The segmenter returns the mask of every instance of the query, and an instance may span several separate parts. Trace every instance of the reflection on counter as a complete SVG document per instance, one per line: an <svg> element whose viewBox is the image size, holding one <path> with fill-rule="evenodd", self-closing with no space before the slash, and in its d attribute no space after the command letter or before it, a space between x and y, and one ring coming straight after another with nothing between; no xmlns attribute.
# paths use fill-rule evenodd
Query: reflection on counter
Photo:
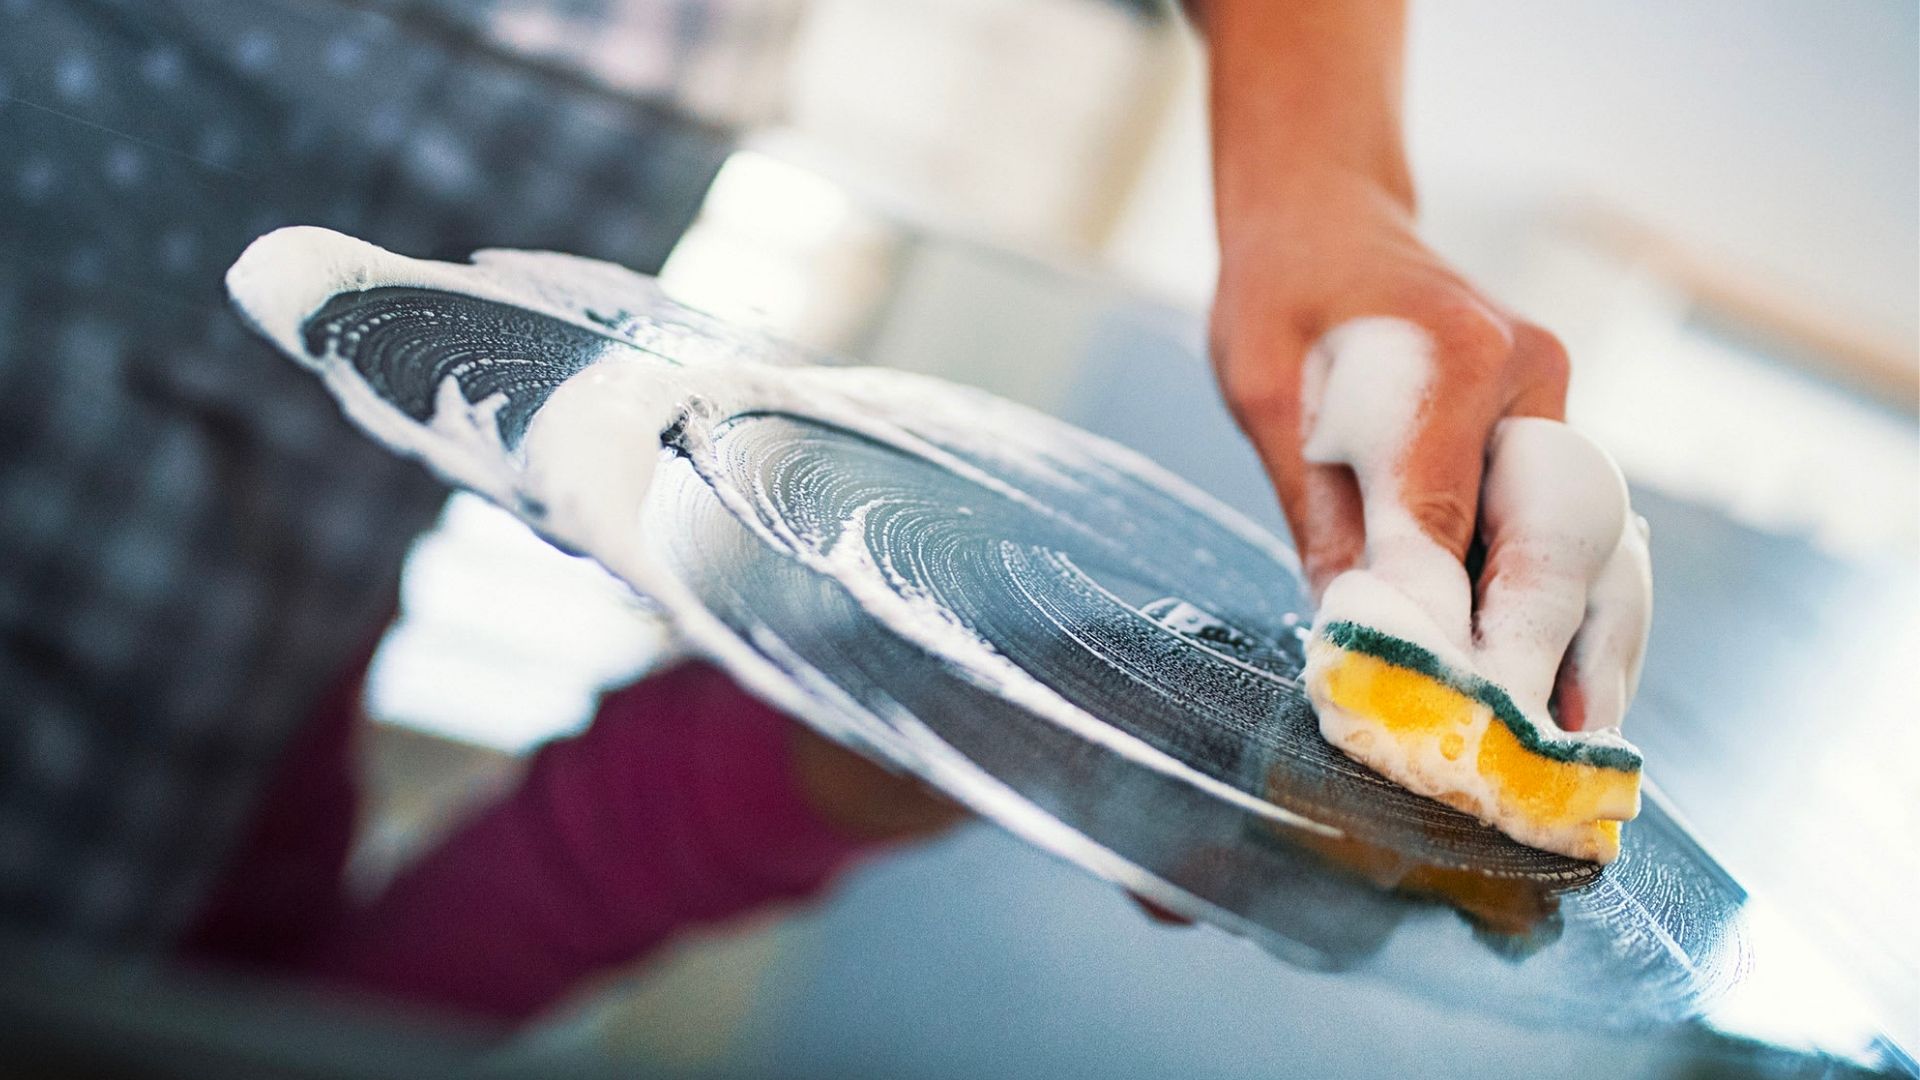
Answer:
<svg viewBox="0 0 1920 1080"><path fill-rule="evenodd" d="M1117 441L1282 536L1272 485L1221 405L1208 369L1206 308L1217 272L1201 44L1169 2L1117 0L0 0L0 915L0 1073L180 1077L694 1076L1099 1077L1920 1077L1920 936L1913 933L1920 650L1919 262L1920 18L1911 5L1678 5L1659 0L1414 4L1406 118L1427 240L1494 296L1559 333L1575 358L1569 415L1618 456L1652 525L1659 592L1643 695L1626 723L1648 758L1647 808L1606 870L1530 850L1364 771L1319 741L1295 687L1306 599L1263 558L1164 504L999 463L1068 514L1029 514L841 431L774 416L740 417L721 438L762 511L840 538L856 486L921 497L857 538L907 558L898 577L1005 640L1011 661L1192 769L1184 783L1075 743L886 634L843 592L766 551L679 457L662 469L690 524L659 541L731 626L785 629L785 656L930 718L912 731L1074 829L1101 878L987 825L871 857L814 900L695 930L598 978L512 1034L174 949L216 905L211 882L242 856L267 855L259 900L281 919L236 925L257 959L395 880L520 785L540 749L588 730L601 701L685 650L658 610L596 567L359 437L309 375L259 344L225 304L220 275L253 236L287 224L326 224L414 256L458 259L484 246L568 250L653 272L689 303L832 355L979 385ZM276 761L333 765L266 831L251 829ZM1219 924L1172 930L1142 918L1128 892L1187 903ZM616 861L551 846L538 863L558 882ZM617 854L655 836L582 812ZM835 493L781 490L810 467L842 474Z"/></svg>

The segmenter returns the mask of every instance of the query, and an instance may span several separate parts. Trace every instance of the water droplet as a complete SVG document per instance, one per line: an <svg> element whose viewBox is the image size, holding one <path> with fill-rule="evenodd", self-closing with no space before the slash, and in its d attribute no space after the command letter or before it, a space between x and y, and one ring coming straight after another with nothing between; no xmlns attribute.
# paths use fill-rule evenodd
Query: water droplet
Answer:
<svg viewBox="0 0 1920 1080"><path fill-rule="evenodd" d="M52 188L56 178L56 168L51 160L42 155L29 159L20 166L17 175L17 186L22 199L31 203L40 201Z"/></svg>
<svg viewBox="0 0 1920 1080"><path fill-rule="evenodd" d="M100 283L105 278L105 258L99 250L90 246L80 246L70 251L66 260L65 271L69 282L81 285L92 285Z"/></svg>
<svg viewBox="0 0 1920 1080"><path fill-rule="evenodd" d="M329 73L336 76L343 76L354 73L363 66L366 54L365 44L356 38L338 37L329 42L324 55L324 66Z"/></svg>
<svg viewBox="0 0 1920 1080"><path fill-rule="evenodd" d="M188 226L177 226L167 231L159 242L161 265L167 270L174 273L185 273L193 267L198 247L198 239Z"/></svg>
<svg viewBox="0 0 1920 1080"><path fill-rule="evenodd" d="M367 118L366 131L369 141L378 147L389 147L399 142L406 132L406 115L399 107L390 103L384 103L375 107Z"/></svg>
<svg viewBox="0 0 1920 1080"><path fill-rule="evenodd" d="M156 87L169 87L178 84L184 69L184 64L178 50L168 46L162 46L147 53L140 61L140 73L147 82Z"/></svg>
<svg viewBox="0 0 1920 1080"><path fill-rule="evenodd" d="M231 130L223 127L214 126L204 129L196 140L194 156L208 163L221 166L231 165L238 154L239 141Z"/></svg>
<svg viewBox="0 0 1920 1080"><path fill-rule="evenodd" d="M138 148L125 144L117 144L108 150L105 165L106 176L118 187L131 188L139 182L144 171L144 159Z"/></svg>
<svg viewBox="0 0 1920 1080"><path fill-rule="evenodd" d="M244 32L240 37L235 48L235 60L243 69L259 73L273 63L275 51L275 43L271 35L265 30L254 28Z"/></svg>
<svg viewBox="0 0 1920 1080"><path fill-rule="evenodd" d="M91 97L97 83L95 68L91 59L82 53L72 52L63 56L57 64L54 77L56 91L61 98L75 102Z"/></svg>

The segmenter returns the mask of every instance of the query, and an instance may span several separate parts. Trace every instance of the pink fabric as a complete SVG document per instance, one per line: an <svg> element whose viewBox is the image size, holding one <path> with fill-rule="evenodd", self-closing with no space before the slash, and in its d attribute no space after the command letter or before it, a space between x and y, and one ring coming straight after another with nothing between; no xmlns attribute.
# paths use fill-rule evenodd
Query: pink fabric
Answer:
<svg viewBox="0 0 1920 1080"><path fill-rule="evenodd" d="M282 965L299 956L315 928L333 925L343 914L342 872L354 838L358 797L354 768L354 741L364 676L377 642L376 638L318 703L311 719L291 742L264 788L248 831L180 946L187 956L229 963Z"/></svg>
<svg viewBox="0 0 1920 1080"><path fill-rule="evenodd" d="M337 903L341 848L331 841L310 845L308 869L283 880L313 881L315 864L329 869L333 890L304 900L279 890L223 888L193 943L200 956L248 957L340 986L506 1020L526 1018L596 973L637 958L681 931L815 893L864 846L819 819L796 788L790 767L791 721L747 695L713 667L689 663L608 696L587 732L549 745L535 755L520 786L400 874L381 897L361 908ZM263 806L261 838L301 836L286 815L339 814L337 800L298 807L296 796L331 790L322 777L341 768L338 740L324 752L293 761ZM233 901L251 896L276 904L280 934L259 935L261 919ZM251 845L234 867L231 880L243 883L274 846ZM284 933L290 915L305 928ZM282 849L277 862L301 862Z"/></svg>

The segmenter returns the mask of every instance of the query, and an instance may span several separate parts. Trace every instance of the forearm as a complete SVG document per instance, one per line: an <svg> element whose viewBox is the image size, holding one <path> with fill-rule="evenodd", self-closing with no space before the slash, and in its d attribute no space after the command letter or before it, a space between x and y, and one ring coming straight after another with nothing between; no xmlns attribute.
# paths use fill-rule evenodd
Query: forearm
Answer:
<svg viewBox="0 0 1920 1080"><path fill-rule="evenodd" d="M1341 172L1366 177L1410 210L1414 196L1400 128L1405 7L1403 0L1188 0L1187 6L1208 44L1216 208L1223 223L1282 198L1296 179Z"/></svg>

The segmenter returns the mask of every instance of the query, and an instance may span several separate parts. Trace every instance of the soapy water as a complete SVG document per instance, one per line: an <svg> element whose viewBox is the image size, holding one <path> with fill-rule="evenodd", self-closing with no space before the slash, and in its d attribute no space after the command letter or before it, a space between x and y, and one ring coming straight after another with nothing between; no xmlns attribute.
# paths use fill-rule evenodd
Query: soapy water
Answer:
<svg viewBox="0 0 1920 1080"><path fill-rule="evenodd" d="M598 559L669 613L691 646L726 666L748 687L827 734L925 779L1008 830L1180 913L1220 925L1304 966L1372 971L1423 993L1549 1023L1642 1025L1697 1017L1747 966L1738 888L1676 825L1655 792L1609 870L1519 845L1455 810L1405 791L1325 744L1300 684L1308 600L1291 553L1279 542L1135 454L1028 410L935 380L867 369L793 367L796 354L670 304L647 279L603 264L542 253L483 253L472 267L414 261L320 230L287 230L259 240L228 276L237 303L261 331L324 378L350 416L377 438L513 510L560 544Z"/></svg>
<svg viewBox="0 0 1920 1080"><path fill-rule="evenodd" d="M712 463L677 456L658 476L663 517L695 527L651 532L652 547L738 637L780 644L766 658L829 682L876 727L936 741L960 759L946 789L1020 833L1023 817L1039 814L1069 828L1074 842L1050 846L1079 861L1094 847L1125 862L1116 879L1159 900L1178 889L1176 908L1244 933L1291 961L1322 969L1377 968L1443 997L1461 993L1545 1021L1600 1014L1626 1023L1682 1014L1720 992L1745 962L1733 914L1741 893L1653 802L1613 869L1525 848L1452 809L1409 793L1327 745L1299 685L1298 577L1215 530L1196 509L1123 496L1142 512L1123 533L1097 494L1068 515L1037 518L881 444L794 416L759 414L729 420L716 434ZM1139 758L1114 751L1007 698L999 683L928 649L890 607L863 599L877 579L935 619L985 640L1002 657L1091 716L1293 816L1254 812ZM822 575L759 540L713 493L723 483L750 493L757 513L785 521L829 551L856 543L882 572L857 583ZM1386 947L1397 934L1454 939L1447 963L1408 969ZM1489 890L1528 914L1518 921L1478 901ZM1151 556L1190 550L1197 538L1218 564ZM982 800L968 775L976 770L1004 787Z"/></svg>

